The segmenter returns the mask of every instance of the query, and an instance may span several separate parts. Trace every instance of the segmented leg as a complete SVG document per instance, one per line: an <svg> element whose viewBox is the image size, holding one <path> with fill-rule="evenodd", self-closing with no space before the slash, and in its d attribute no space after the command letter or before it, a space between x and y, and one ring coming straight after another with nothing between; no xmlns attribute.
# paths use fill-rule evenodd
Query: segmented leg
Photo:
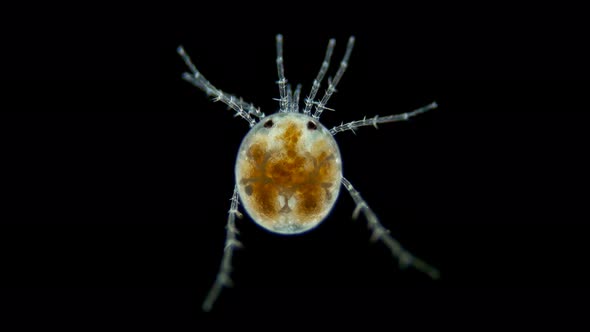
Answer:
<svg viewBox="0 0 590 332"><path fill-rule="evenodd" d="M256 107L251 103L246 102L240 97L237 103L242 107L242 108L247 110L249 114L256 116L259 119L263 119L265 116L265 114L259 110L261 109Z"/></svg>
<svg viewBox="0 0 590 332"><path fill-rule="evenodd" d="M226 229L226 239L224 252L220 268L214 283L202 305L202 309L205 311L210 311L214 303L220 295L221 290L225 287L232 287L232 282L230 276L231 268L232 270L231 263L234 248L239 248L244 246L235 238L239 232L235 226L235 217L241 218L242 216L238 209L239 202L238 199L238 188L236 184L232 196L230 209L228 212L228 217Z"/></svg>
<svg viewBox="0 0 590 332"><path fill-rule="evenodd" d="M383 123L387 123L407 120L410 118L438 107L437 103L434 102L430 104L415 110L414 111L401 114L391 115L382 117L376 116L370 119L363 118L362 120L353 121L348 123L337 126L329 130L332 135L336 135L337 133L349 130L355 133L355 129L359 127L373 125L376 129L378 124Z"/></svg>
<svg viewBox="0 0 590 332"><path fill-rule="evenodd" d="M301 89L302 85L300 84L298 84L293 94L292 102L290 106L291 112L299 113L299 102Z"/></svg>
<svg viewBox="0 0 590 332"><path fill-rule="evenodd" d="M290 84L287 84L287 108L282 112L290 112L292 111L293 103L293 92Z"/></svg>
<svg viewBox="0 0 590 332"><path fill-rule="evenodd" d="M283 50L283 37L280 33L276 37L277 59L276 59L278 74L278 78L279 78L278 82L280 94L280 112L288 112L288 98L286 89L286 85L287 81L285 77L284 69Z"/></svg>
<svg viewBox="0 0 590 332"><path fill-rule="evenodd" d="M313 83L312 88L308 96L305 101L305 108L303 113L310 116L312 106L314 103L314 99L319 89L321 82L329 67L330 62L335 44L336 43L335 39L330 39L327 48L326 53L318 74Z"/></svg>
<svg viewBox="0 0 590 332"><path fill-rule="evenodd" d="M257 121L253 119L250 114L253 114L261 119L264 115L255 107L251 104L245 103L241 98L237 98L231 94L227 94L213 86L197 69L190 59L190 58L181 45L177 49L178 54L179 54L192 73L183 73L182 78L202 90L208 95L214 97L214 101L221 101L235 111L237 116L241 117L249 123L250 127L254 126Z"/></svg>
<svg viewBox="0 0 590 332"><path fill-rule="evenodd" d="M414 256L403 248L400 243L391 236L386 228L380 223L378 218L358 192L346 178L342 177L342 183L348 191L356 204L356 207L353 213L353 219L357 219L360 212L363 212L367 220L369 229L372 231L371 240L372 242L379 240L385 244L390 250L393 256L399 260L400 267L404 268L408 266L412 266L418 270L428 275L434 279L438 279L440 275L439 271L435 268L426 263L420 259Z"/></svg>
<svg viewBox="0 0 590 332"><path fill-rule="evenodd" d="M320 102L317 103L315 113L314 111L313 117L318 120L331 96L335 91L336 87L338 84L348 66L348 62L354 45L355 39L352 35L348 40L346 52L341 62L338 70L333 80L329 81L329 86Z"/></svg>

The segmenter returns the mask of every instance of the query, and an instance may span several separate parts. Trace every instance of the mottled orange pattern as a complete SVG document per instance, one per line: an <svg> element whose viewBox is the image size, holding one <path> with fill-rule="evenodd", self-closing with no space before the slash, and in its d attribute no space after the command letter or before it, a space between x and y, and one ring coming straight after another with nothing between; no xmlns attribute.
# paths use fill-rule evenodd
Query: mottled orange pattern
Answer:
<svg viewBox="0 0 590 332"><path fill-rule="evenodd" d="M297 220L297 224L304 225L309 222L317 222L318 215L324 212L332 197L329 188L339 181L339 166L336 162L333 149L328 140L323 138L316 141L310 149L303 149L301 140L303 128L294 122L288 122L278 137L281 148L268 149L269 144L264 137L254 140L247 151L248 162L244 163L243 176L240 180L240 184L245 186L245 191L253 208L261 213L267 219L276 221L281 214L289 214L290 219ZM279 204L279 195L284 198ZM295 198L294 202L289 203L290 198Z"/></svg>

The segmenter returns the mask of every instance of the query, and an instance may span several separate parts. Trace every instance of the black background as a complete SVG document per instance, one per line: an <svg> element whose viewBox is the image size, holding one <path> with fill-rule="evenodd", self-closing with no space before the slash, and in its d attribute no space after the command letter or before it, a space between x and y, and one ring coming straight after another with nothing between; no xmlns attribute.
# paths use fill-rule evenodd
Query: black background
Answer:
<svg viewBox="0 0 590 332"><path fill-rule="evenodd" d="M402 321L418 327L444 322L476 328L507 324L506 316L524 323L552 321L561 326L582 314L587 296L587 163L588 76L582 21L576 18L575 9L535 8L390 8L371 5L207 5L193 3L191 7L32 7L5 12L17 19L5 21L3 55L2 117L3 211L0 229L1 285L4 322L27 328L29 324L86 330L92 327L119 329L193 330L210 323L245 327L271 324L269 318L306 325L314 318L327 324L398 326ZM343 190L332 213L318 228L301 236L287 237L271 234L256 226L248 217L237 222L245 248L235 253L234 289L224 290L211 315L201 314L200 304L215 277L222 252L236 152L248 125L179 77L186 68L174 50L182 43L200 70L217 87L250 100L268 114L276 110L275 34L284 34L286 75L291 83L302 83L306 94L322 60L329 37L337 38L331 76L351 34L358 38L348 69L329 105L337 112L325 112L321 119L327 127L369 116L403 113L437 100L440 108L407 122L337 134L345 173L396 238L412 252L440 269L443 277L436 282L411 269L401 271L382 244L370 244L365 219L351 220L354 203Z"/></svg>

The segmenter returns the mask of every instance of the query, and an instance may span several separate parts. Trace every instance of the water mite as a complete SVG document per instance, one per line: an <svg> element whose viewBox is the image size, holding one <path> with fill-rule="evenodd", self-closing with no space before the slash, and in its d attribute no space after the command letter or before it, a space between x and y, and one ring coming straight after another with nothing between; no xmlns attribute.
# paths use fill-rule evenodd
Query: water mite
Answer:
<svg viewBox="0 0 590 332"><path fill-rule="evenodd" d="M343 131L354 131L360 127L405 120L438 107L435 102L408 113L361 119L327 129L318 120L347 68L355 40L354 36L349 38L344 56L333 79L328 81L328 87L320 100L316 98L320 85L328 69L335 45L334 38L329 41L324 59L310 90L300 110L301 84L293 91L285 78L283 52L283 37L279 33L276 37L278 82L280 96L278 112L267 116L252 104L216 88L197 70L182 46L177 51L191 71L183 74L183 79L194 85L216 101L220 101L235 111L236 115L247 121L251 128L244 138L238 151L235 169L235 184L227 221L225 249L220 268L214 283L202 305L203 311L210 311L223 288L231 285L230 273L233 250L243 245L237 239L236 217L242 216L238 209L240 201L254 222L270 232L282 234L298 234L311 230L323 221L332 209L339 194L341 185L348 191L356 205L353 214L355 220L362 211L366 218L374 241L380 241L389 248L402 267L411 266L435 279L439 277L438 270L408 252L392 237L360 194L342 174L342 163L339 148L333 136Z"/></svg>

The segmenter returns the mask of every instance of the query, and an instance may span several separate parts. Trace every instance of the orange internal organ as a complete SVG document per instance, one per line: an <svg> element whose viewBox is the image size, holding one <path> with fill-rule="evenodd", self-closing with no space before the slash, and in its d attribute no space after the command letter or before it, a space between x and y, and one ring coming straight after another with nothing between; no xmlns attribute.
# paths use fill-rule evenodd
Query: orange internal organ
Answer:
<svg viewBox="0 0 590 332"><path fill-rule="evenodd" d="M245 160L237 165L240 170L239 184L243 189L242 201L255 221L266 228L283 233L297 233L313 227L325 217L334 203L340 184L341 170L339 152L331 134L308 133L303 121L284 121L276 126L277 134L270 137L266 135L254 135L246 145Z"/></svg>

